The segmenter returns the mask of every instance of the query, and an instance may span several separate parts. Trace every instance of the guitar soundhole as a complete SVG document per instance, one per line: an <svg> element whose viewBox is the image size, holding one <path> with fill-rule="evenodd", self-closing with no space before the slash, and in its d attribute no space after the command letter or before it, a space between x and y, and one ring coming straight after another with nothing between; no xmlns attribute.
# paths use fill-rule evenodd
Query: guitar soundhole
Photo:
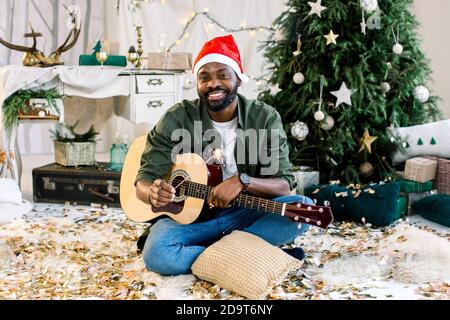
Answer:
<svg viewBox="0 0 450 320"><path fill-rule="evenodd" d="M173 202L181 202L185 200L188 196L186 195L187 191L185 182L187 181L191 181L189 176L188 173L182 170L176 170L174 171L173 171L169 179L169 183L174 187L176 191L175 198Z"/></svg>

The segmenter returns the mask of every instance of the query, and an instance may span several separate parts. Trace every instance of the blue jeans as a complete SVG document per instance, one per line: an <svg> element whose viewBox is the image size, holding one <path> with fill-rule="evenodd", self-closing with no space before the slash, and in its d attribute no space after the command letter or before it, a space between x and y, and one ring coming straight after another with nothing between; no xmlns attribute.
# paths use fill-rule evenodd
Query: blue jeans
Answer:
<svg viewBox="0 0 450 320"><path fill-rule="evenodd" d="M276 214L258 212L251 209L233 207L217 210L216 218L200 223L180 224L169 218L164 218L157 221L151 228L143 249L143 259L148 270L165 275L177 275L191 273L191 266L200 254L211 244L235 230L242 230L257 235L273 245L278 246L282 244L292 243L297 237L309 229L309 225L303 223L299 229L299 224L293 222L286 217ZM274 201L286 203L298 202L313 204L312 200L306 197L297 195L293 195L275 198Z"/></svg>

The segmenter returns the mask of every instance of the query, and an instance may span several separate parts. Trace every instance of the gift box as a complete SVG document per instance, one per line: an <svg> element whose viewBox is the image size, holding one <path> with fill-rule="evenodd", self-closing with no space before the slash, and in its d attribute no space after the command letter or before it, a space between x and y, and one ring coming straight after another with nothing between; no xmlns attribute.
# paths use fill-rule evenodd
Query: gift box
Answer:
<svg viewBox="0 0 450 320"><path fill-rule="evenodd" d="M433 190L425 192L419 193L410 193L407 195L408 199L408 208L407 213L408 215L415 214L413 207L413 204L417 202L422 199L426 198L426 197L438 194L438 190L434 189Z"/></svg>
<svg viewBox="0 0 450 320"><path fill-rule="evenodd" d="M450 195L450 159L446 159L440 158L438 160L438 166L435 184L437 190L439 194L445 194Z"/></svg>
<svg viewBox="0 0 450 320"><path fill-rule="evenodd" d="M314 185L319 184L319 179L320 175L318 171L297 170L299 171L294 171L293 174L295 178L296 186L295 190L296 194L301 195L305 194L304 193L305 188L307 188Z"/></svg>
<svg viewBox="0 0 450 320"><path fill-rule="evenodd" d="M405 164L404 179L424 183L435 179L438 165L438 161L432 159L428 159L423 157L412 158L407 160Z"/></svg>
<svg viewBox="0 0 450 320"><path fill-rule="evenodd" d="M406 216L408 211L408 207L407 202L408 204L407 197L408 196L401 195L398 199L397 204L395 218L395 220L401 219L402 217Z"/></svg>
<svg viewBox="0 0 450 320"><path fill-rule="evenodd" d="M148 55L148 60L147 69L172 70L177 70L181 71L188 70L192 69L192 54L185 52L149 52Z"/></svg>
<svg viewBox="0 0 450 320"><path fill-rule="evenodd" d="M430 191L433 189L433 182L431 181L427 181L429 182L422 183L415 181L410 180L406 180L402 179L404 180L399 180L400 184L400 188L401 192L408 193L421 193L425 192Z"/></svg>

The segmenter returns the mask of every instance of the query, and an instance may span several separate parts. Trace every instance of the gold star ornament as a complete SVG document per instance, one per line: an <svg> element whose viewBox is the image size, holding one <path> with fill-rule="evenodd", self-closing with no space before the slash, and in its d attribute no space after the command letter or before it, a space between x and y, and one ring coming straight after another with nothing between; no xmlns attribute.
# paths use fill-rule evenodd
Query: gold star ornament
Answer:
<svg viewBox="0 0 450 320"><path fill-rule="evenodd" d="M340 36L338 34L334 34L332 30L331 29L329 34L324 36L327 40L326 46L327 45L328 45L332 43L334 44L338 44L336 42L336 38Z"/></svg>
<svg viewBox="0 0 450 320"><path fill-rule="evenodd" d="M361 137L359 141L360 145L360 148L358 152L359 153L364 150L367 150L371 155L371 144L379 137L371 136L370 135L367 128L366 128L362 138Z"/></svg>

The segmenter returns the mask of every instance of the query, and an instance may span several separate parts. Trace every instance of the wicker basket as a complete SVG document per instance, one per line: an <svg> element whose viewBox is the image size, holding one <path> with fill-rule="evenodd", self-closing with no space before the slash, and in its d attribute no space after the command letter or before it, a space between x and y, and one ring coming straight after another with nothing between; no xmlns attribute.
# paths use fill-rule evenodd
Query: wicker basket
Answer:
<svg viewBox="0 0 450 320"><path fill-rule="evenodd" d="M149 52L148 55L148 62L147 69L173 70L177 70L181 71L186 70L190 70L192 67L192 54L184 52L170 52L166 53L158 52Z"/></svg>
<svg viewBox="0 0 450 320"><path fill-rule="evenodd" d="M96 142L63 142L54 140L55 158L55 162L62 165L67 166L94 165L95 163L95 158Z"/></svg>

